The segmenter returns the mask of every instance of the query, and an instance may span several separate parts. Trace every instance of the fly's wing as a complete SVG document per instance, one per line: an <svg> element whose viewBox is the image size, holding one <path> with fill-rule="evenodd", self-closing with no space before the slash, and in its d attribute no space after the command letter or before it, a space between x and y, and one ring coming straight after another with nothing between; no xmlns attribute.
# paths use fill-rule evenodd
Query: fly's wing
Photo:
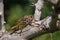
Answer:
<svg viewBox="0 0 60 40"><path fill-rule="evenodd" d="M22 25L12 27L12 30L10 34L12 34L19 30L21 30L27 26L26 24Z"/></svg>
<svg viewBox="0 0 60 40"><path fill-rule="evenodd" d="M15 25L11 27L11 30L16 30L19 29L17 30L24 28L26 24L25 22L24 22L26 18L24 16L22 19L18 21Z"/></svg>
<svg viewBox="0 0 60 40"><path fill-rule="evenodd" d="M21 26L25 24L21 21L22 22L19 22L14 26L10 29L13 30L18 28L22 28L23 27Z"/></svg>

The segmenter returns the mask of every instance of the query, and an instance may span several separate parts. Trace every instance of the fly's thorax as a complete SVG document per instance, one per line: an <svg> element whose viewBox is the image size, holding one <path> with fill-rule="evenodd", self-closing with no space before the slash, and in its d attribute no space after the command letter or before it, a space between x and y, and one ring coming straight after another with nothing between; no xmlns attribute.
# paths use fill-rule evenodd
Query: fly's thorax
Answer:
<svg viewBox="0 0 60 40"><path fill-rule="evenodd" d="M29 16L24 16L25 21L24 19L24 21L26 24L30 24L32 22L33 18L33 16L31 15L27 15Z"/></svg>

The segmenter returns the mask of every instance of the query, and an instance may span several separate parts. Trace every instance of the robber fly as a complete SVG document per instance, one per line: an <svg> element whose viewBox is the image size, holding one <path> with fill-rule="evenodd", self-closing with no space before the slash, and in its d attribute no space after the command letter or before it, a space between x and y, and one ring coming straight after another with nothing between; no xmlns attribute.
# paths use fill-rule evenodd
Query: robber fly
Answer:
<svg viewBox="0 0 60 40"><path fill-rule="evenodd" d="M30 25L33 19L33 16L31 15L27 15L25 16L20 20L16 23L17 24L13 26L12 25L11 30L13 30L13 32L11 34L20 29L22 33L22 29L28 25Z"/></svg>

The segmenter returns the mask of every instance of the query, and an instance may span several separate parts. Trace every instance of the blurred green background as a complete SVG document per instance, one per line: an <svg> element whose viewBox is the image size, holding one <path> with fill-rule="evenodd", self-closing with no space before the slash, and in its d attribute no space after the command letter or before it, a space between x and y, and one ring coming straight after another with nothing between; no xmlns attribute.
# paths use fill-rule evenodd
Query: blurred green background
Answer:
<svg viewBox="0 0 60 40"><path fill-rule="evenodd" d="M12 25L13 25L20 19L25 15L34 15L35 7L36 6L29 6L33 4L31 3L36 3L38 1L36 0L4 0L4 5L5 3L4 10L5 15L4 13L5 16L5 20L7 23L5 25L6 30L10 31L9 30ZM45 2L43 7L42 10L41 19L45 18L46 17L51 15L52 7L52 5L46 2ZM48 33L34 38L31 40L51 40L51 36L50 33ZM60 40L60 31L58 31L54 33L53 32L52 37L53 37L52 40Z"/></svg>

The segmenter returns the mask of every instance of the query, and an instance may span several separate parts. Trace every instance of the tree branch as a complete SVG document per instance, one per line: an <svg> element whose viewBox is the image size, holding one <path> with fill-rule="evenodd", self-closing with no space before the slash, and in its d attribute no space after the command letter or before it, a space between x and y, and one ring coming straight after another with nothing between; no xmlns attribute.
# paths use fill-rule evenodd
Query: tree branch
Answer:
<svg viewBox="0 0 60 40"><path fill-rule="evenodd" d="M54 11L52 15L53 16L49 16L45 18L44 19L39 21L41 15L41 11L40 11L43 5L43 0L38 0L38 2L34 5L36 6L35 15L34 13L35 20L39 20L37 21L36 21L30 25L29 25L25 28L21 31L24 31L20 34L22 35L20 37L18 33L16 37L16 33L15 36L13 33L12 35L8 34L2 35L4 36L0 39L4 39L5 38L6 39L7 37L7 40L11 39L12 40L18 40L16 39L21 40L26 40L37 36L40 35L47 33L56 32L54 31L60 30L60 26L59 23L60 25L60 20L56 20L58 19L58 12L56 12L56 8ZM28 26L28 30L25 31L25 29L27 29ZM41 6L40 4L41 2ZM57 26L56 24L57 22ZM51 22L51 23L50 24L50 22ZM53 24L54 24L54 25L53 26ZM52 31L52 29L53 29L53 30ZM6 35L7 35L7 36L6 37Z"/></svg>
<svg viewBox="0 0 60 40"><path fill-rule="evenodd" d="M36 8L35 7L35 12L34 16L35 20L40 20L41 14L41 10L43 6L44 1L42 0L38 0L36 4L34 4Z"/></svg>

